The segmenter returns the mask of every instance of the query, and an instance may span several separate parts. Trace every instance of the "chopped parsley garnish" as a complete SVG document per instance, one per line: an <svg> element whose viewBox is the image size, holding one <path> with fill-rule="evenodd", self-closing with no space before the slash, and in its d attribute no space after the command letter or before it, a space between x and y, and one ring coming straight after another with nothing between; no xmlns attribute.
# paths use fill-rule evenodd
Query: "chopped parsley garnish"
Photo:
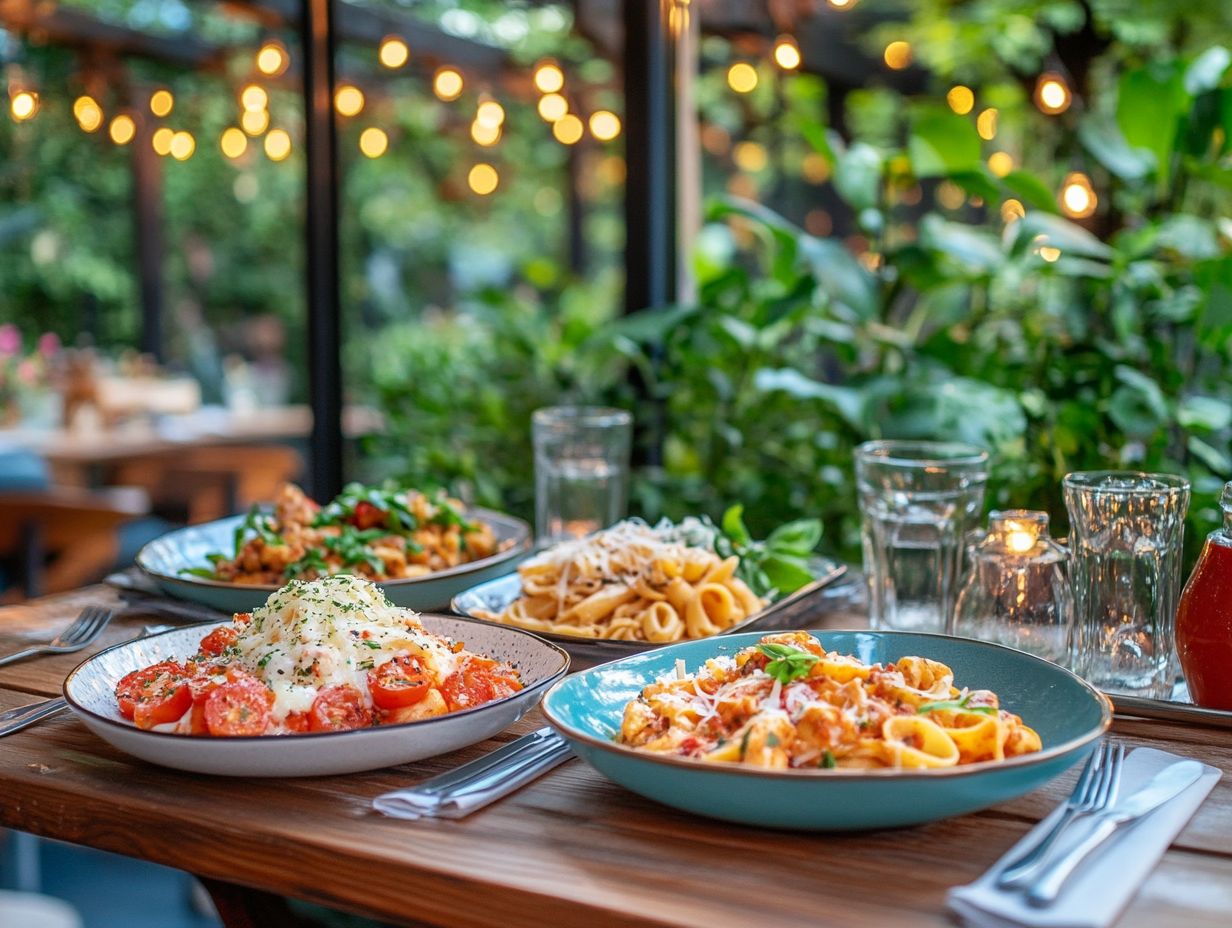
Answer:
<svg viewBox="0 0 1232 928"><path fill-rule="evenodd" d="M819 760L819 767L826 769L833 769L837 767L837 763L833 754L829 749L825 749L822 754Z"/></svg>
<svg viewBox="0 0 1232 928"><path fill-rule="evenodd" d="M771 659L764 669L766 673L784 685L808 676L813 666L820 660L818 656L792 646L778 643L760 643L756 646L762 653Z"/></svg>
<svg viewBox="0 0 1232 928"><path fill-rule="evenodd" d="M371 649L378 650L382 648L381 643L370 639L366 639L360 642L360 643L367 647Z"/></svg>

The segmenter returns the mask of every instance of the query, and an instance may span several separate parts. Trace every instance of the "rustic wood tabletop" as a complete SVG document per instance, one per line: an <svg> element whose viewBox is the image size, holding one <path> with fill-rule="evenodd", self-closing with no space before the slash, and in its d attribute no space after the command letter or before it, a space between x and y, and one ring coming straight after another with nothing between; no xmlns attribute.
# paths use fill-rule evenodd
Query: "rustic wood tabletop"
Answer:
<svg viewBox="0 0 1232 928"><path fill-rule="evenodd" d="M364 774L290 780L231 779L178 773L129 758L97 738L68 713L0 741L0 825L181 868L207 879L229 925L274 924L258 915L266 893L296 897L405 925L494 926L605 925L947 925L946 889L975 879L1067 794L1074 784L1074 770L1040 791L980 813L909 829L850 835L801 834L723 824L655 805L605 780L578 760L569 762L504 800L464 820L408 822L385 819L369 809L373 796L447 770L543 723L537 712L496 739L434 760ZM1121 926L1232 925L1232 778L1225 777L1172 846L1117 924ZM0 654L53 634L87 604L122 606L112 590L99 586L0 610ZM1118 717L1112 732L1129 746L1149 745L1232 770L1232 730ZM41 658L0 669L0 711L58 694L65 676L87 653ZM116 619L92 651L133 636L147 623L165 620L130 610ZM861 617L834 600L829 609L801 616L813 626L850 627Z"/></svg>

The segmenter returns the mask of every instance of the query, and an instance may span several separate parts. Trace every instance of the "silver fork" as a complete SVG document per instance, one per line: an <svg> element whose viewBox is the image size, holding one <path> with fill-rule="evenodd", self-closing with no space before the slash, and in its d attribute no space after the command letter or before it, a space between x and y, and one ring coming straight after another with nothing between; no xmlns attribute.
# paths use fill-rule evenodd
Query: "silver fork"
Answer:
<svg viewBox="0 0 1232 928"><path fill-rule="evenodd" d="M1003 868L997 880L998 888L1008 888L1021 885L1030 879L1043 863L1046 853L1065 829L1076 819L1102 810L1116 798L1124 755L1124 746L1106 740L1091 756L1084 768L1076 785L1064 807L1064 811L1052 828L1037 844Z"/></svg>
<svg viewBox="0 0 1232 928"><path fill-rule="evenodd" d="M110 621L113 615L111 610L100 607L88 607L82 611L74 622L46 644L28 648L0 658L0 667L40 654L51 653L57 654L74 652L84 648L94 641Z"/></svg>

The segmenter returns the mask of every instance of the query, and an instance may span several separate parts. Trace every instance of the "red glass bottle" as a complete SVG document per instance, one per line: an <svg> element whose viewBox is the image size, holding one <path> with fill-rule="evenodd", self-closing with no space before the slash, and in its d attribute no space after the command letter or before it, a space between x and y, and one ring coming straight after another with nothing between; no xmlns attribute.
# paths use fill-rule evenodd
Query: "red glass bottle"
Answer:
<svg viewBox="0 0 1232 928"><path fill-rule="evenodd" d="M1176 645L1191 697L1196 704L1209 708L1232 710L1232 481L1224 487L1220 503L1223 513L1223 527L1208 536L1198 562L1184 587L1177 612Z"/></svg>

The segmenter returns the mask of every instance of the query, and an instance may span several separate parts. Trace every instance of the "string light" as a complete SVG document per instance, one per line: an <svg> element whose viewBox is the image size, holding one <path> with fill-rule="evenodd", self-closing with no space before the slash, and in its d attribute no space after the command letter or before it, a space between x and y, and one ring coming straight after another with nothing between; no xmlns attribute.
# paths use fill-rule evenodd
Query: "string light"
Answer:
<svg viewBox="0 0 1232 928"><path fill-rule="evenodd" d="M500 126L491 126L483 124L477 119L472 123L471 130L471 135L473 140L478 144L485 147L495 145L499 140L501 136L501 130Z"/></svg>
<svg viewBox="0 0 1232 928"><path fill-rule="evenodd" d="M911 64L913 56L910 44L902 40L891 41L885 48L883 55L886 65L893 70L903 70Z"/></svg>
<svg viewBox="0 0 1232 928"><path fill-rule="evenodd" d="M265 131L269 124L269 113L265 110L247 110L241 116L241 125L244 131L250 135L255 136L259 135Z"/></svg>
<svg viewBox="0 0 1232 928"><path fill-rule="evenodd" d="M1056 72L1046 72L1037 79L1035 91L1035 101L1038 108L1044 113L1050 115L1056 115L1064 112L1070 107L1072 100L1072 94L1064 78Z"/></svg>
<svg viewBox="0 0 1232 928"><path fill-rule="evenodd" d="M226 158L237 159L246 152L248 145L248 138L241 129L234 127L227 127L220 136L220 147Z"/></svg>
<svg viewBox="0 0 1232 928"><path fill-rule="evenodd" d="M830 162L824 156L817 152L810 152L804 156L801 165L801 174L806 181L812 184L821 184L830 178L831 170Z"/></svg>
<svg viewBox="0 0 1232 928"><path fill-rule="evenodd" d="M604 110L600 110L593 113L589 119L589 128L592 135L599 141L610 141L616 138L621 132L621 121L614 113Z"/></svg>
<svg viewBox="0 0 1232 928"><path fill-rule="evenodd" d="M255 63L258 71L270 77L275 77L284 73L289 65L289 55L280 41L268 41L257 52Z"/></svg>
<svg viewBox="0 0 1232 928"><path fill-rule="evenodd" d="M158 155L163 156L169 155L171 151L171 147L175 132L171 129L164 126L155 131L151 139L152 148Z"/></svg>
<svg viewBox="0 0 1232 928"><path fill-rule="evenodd" d="M264 142L264 149L266 154L272 161L279 162L285 160L290 154L292 145L289 134L284 129L273 129L266 136Z"/></svg>
<svg viewBox="0 0 1232 928"><path fill-rule="evenodd" d="M435 74L433 86L434 94L442 101L449 102L458 98L464 90L464 83L461 73L451 68L441 68Z"/></svg>
<svg viewBox="0 0 1232 928"><path fill-rule="evenodd" d="M827 1L831 7L841 10L848 9L855 5L856 0L827 0Z"/></svg>
<svg viewBox="0 0 1232 928"><path fill-rule="evenodd" d="M980 113L977 117L976 124L978 133L981 138L987 141L991 141L995 138L998 126L998 110L995 108L987 108Z"/></svg>
<svg viewBox="0 0 1232 928"><path fill-rule="evenodd" d="M191 157L195 150L195 139L188 131L179 131L175 132L171 140L169 150L172 157L179 161L184 161Z"/></svg>
<svg viewBox="0 0 1232 928"><path fill-rule="evenodd" d="M789 35L782 35L776 41L773 53L774 58L779 67L785 70L796 70L800 65L802 60L800 51L795 39Z"/></svg>
<svg viewBox="0 0 1232 928"><path fill-rule="evenodd" d="M353 85L346 84L338 87L335 96L335 106L339 114L348 117L352 117L359 114L364 108L365 100L363 92Z"/></svg>
<svg viewBox="0 0 1232 928"><path fill-rule="evenodd" d="M401 37L391 35L384 38L379 46L378 59L383 66L391 70L400 68L406 64L409 59L409 49L405 41Z"/></svg>
<svg viewBox="0 0 1232 928"><path fill-rule="evenodd" d="M387 151L389 143L388 135L381 129L376 127L369 127L360 134L359 141L359 150L366 156L371 159L379 158Z"/></svg>
<svg viewBox="0 0 1232 928"><path fill-rule="evenodd" d="M959 115L965 115L971 112L974 106L974 93L970 88L964 85L956 85L947 92L946 99L952 111Z"/></svg>
<svg viewBox="0 0 1232 928"><path fill-rule="evenodd" d="M747 172L754 173L761 171L768 165L768 155L764 146L756 142L750 141L742 141L735 146L732 153L733 160L740 169Z"/></svg>
<svg viewBox="0 0 1232 928"><path fill-rule="evenodd" d="M172 111L174 107L174 96L169 90L161 89L154 92L151 96L149 102L149 107L152 113L159 118L163 118L169 115Z"/></svg>
<svg viewBox="0 0 1232 928"><path fill-rule="evenodd" d="M552 62L548 61L537 64L533 77L533 82L540 93L546 94L559 92L564 87L564 74L560 67Z"/></svg>
<svg viewBox="0 0 1232 928"><path fill-rule="evenodd" d="M489 128L499 128L505 120L505 112L501 104L493 100L483 100L477 108L475 122Z"/></svg>
<svg viewBox="0 0 1232 928"><path fill-rule="evenodd" d="M92 97L85 95L75 99L73 106L73 113L83 131L90 133L97 131L103 123L104 117L102 109Z"/></svg>
<svg viewBox="0 0 1232 928"><path fill-rule="evenodd" d="M468 184L471 190L478 195L485 196L495 191L499 183L499 174L492 165L485 163L478 163L471 168L468 174Z"/></svg>
<svg viewBox="0 0 1232 928"><path fill-rule="evenodd" d="M537 108L540 116L546 121L554 123L565 115L568 111L568 103L565 97L557 93L549 93L540 98Z"/></svg>
<svg viewBox="0 0 1232 928"><path fill-rule="evenodd" d="M736 62L728 68L727 79L728 83L732 90L739 93L750 93L755 89L758 83L758 75L756 69L747 62Z"/></svg>
<svg viewBox="0 0 1232 928"><path fill-rule="evenodd" d="M1007 224L1025 216L1025 207L1019 200L1011 198L1006 200L1001 206L1000 213L1003 220Z"/></svg>
<svg viewBox="0 0 1232 928"><path fill-rule="evenodd" d="M1095 213L1098 201L1089 177L1082 172L1071 172L1064 179L1059 200L1063 212L1071 218L1080 219L1088 218Z"/></svg>
<svg viewBox="0 0 1232 928"><path fill-rule="evenodd" d="M244 110L251 112L258 112L266 109L268 104L268 94L264 88L251 83L242 89L240 97L241 104Z"/></svg>
<svg viewBox="0 0 1232 928"><path fill-rule="evenodd" d="M132 117L126 114L118 114L111 121L108 131L112 142L118 145L125 145L132 141L136 132L136 125Z"/></svg>
<svg viewBox="0 0 1232 928"><path fill-rule="evenodd" d="M14 120L18 122L22 122L31 119L37 114L39 107L39 98L36 92L22 90L13 95L10 102L10 111Z"/></svg>
<svg viewBox="0 0 1232 928"><path fill-rule="evenodd" d="M1055 263L1061 256L1061 250L1048 244L1048 240L1045 235L1041 234L1035 237L1031 242L1035 252L1047 263Z"/></svg>
<svg viewBox="0 0 1232 928"><path fill-rule="evenodd" d="M566 114L553 124L553 134L560 143L571 146L581 140L584 130L582 122L575 114Z"/></svg>
<svg viewBox="0 0 1232 928"><path fill-rule="evenodd" d="M1003 177L1009 174L1014 168L1014 162L1012 157L1009 153L1002 151L998 151L991 154L987 163L990 171L995 175L999 177Z"/></svg>

